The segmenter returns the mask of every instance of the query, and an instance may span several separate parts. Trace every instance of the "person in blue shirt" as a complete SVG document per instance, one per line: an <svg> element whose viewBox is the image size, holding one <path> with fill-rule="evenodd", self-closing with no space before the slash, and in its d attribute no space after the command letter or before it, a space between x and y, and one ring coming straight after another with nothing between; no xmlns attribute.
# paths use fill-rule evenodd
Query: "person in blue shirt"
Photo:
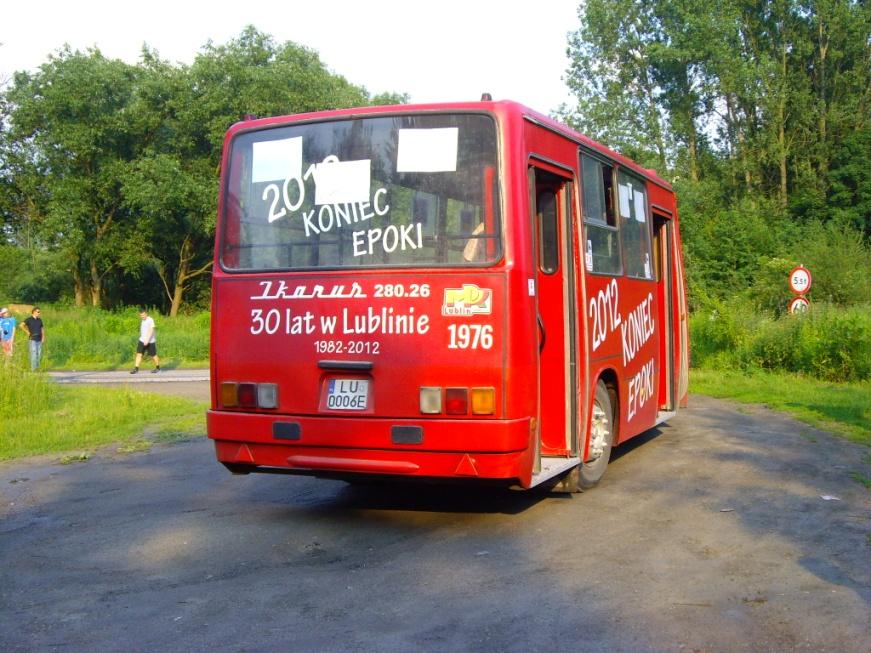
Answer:
<svg viewBox="0 0 871 653"><path fill-rule="evenodd" d="M0 311L0 342L7 364L13 354L13 348L16 322L16 318L11 316L7 308L3 307Z"/></svg>

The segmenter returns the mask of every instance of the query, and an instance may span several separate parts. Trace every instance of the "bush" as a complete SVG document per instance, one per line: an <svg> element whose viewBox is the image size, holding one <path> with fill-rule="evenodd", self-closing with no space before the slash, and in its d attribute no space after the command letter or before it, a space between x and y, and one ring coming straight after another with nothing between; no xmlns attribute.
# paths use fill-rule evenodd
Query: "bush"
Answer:
<svg viewBox="0 0 871 653"><path fill-rule="evenodd" d="M690 317L690 337L692 348L692 360L695 367L718 369L731 367L728 363L729 353L736 349L739 341L739 334L735 324L728 316L724 317L718 308L699 309Z"/></svg>
<svg viewBox="0 0 871 653"><path fill-rule="evenodd" d="M692 185L679 187L682 235L691 308L695 310L702 307L706 296L723 298L742 293L757 281L760 265L768 259L781 255L784 243L793 242L799 231L795 224L785 218L783 213L774 203L744 198L733 202L724 202L721 207L718 202L698 193L688 192Z"/></svg>
<svg viewBox="0 0 871 653"><path fill-rule="evenodd" d="M796 334L797 370L825 380L836 381L859 381L871 378L871 311L857 307L845 309L823 306L793 320Z"/></svg>
<svg viewBox="0 0 871 653"><path fill-rule="evenodd" d="M864 242L861 232L851 228L834 224L810 223L803 236L790 253L793 260L804 265L810 270L813 276L813 284L808 296L811 301L831 303L840 306L858 305L871 303L871 248Z"/></svg>
<svg viewBox="0 0 871 653"><path fill-rule="evenodd" d="M760 369L797 373L828 381L862 381L871 379L871 304L845 308L827 304L813 305L807 314L777 316L756 309L749 300L736 298L730 302L709 301L704 310L697 311L690 319L691 342L694 368L751 370Z"/></svg>

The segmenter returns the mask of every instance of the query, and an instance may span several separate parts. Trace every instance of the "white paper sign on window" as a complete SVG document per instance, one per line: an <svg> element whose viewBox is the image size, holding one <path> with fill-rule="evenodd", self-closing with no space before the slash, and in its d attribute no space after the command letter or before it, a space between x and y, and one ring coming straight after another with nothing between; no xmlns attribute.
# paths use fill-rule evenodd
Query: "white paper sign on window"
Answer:
<svg viewBox="0 0 871 653"><path fill-rule="evenodd" d="M302 137L296 137L271 141L255 142L253 148L252 181L256 183L270 181L281 181L293 177L301 177L302 159Z"/></svg>
<svg viewBox="0 0 871 653"><path fill-rule="evenodd" d="M631 192L631 186L620 184L618 185L619 193L619 197L620 213L623 218L629 219L631 216L631 204L630 200Z"/></svg>
<svg viewBox="0 0 871 653"><path fill-rule="evenodd" d="M646 215L645 198L644 193L640 192L634 192L635 216L636 221L643 223L646 222Z"/></svg>
<svg viewBox="0 0 871 653"><path fill-rule="evenodd" d="M450 128L420 129L399 129L398 136L397 172L455 172L457 165L458 127Z"/></svg>
<svg viewBox="0 0 871 653"><path fill-rule="evenodd" d="M340 162L336 156L330 156L321 163L315 165L314 174L316 186L315 201L316 205L367 202L370 200L371 159Z"/></svg>

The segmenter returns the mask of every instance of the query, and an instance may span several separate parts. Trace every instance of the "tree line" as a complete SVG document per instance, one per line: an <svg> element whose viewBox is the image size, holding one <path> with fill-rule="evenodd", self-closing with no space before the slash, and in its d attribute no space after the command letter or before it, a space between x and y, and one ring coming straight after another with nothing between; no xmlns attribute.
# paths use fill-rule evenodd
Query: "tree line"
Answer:
<svg viewBox="0 0 871 653"><path fill-rule="evenodd" d="M798 262L812 263L828 282L816 290L834 303L871 301L871 259L868 248L871 228L871 9L866 1L843 0L586 0L579 9L580 27L570 34L568 83L578 103L560 111L568 123L674 180L683 221L687 267L695 300L750 291L764 309L771 282L782 288L788 267Z"/></svg>
<svg viewBox="0 0 871 653"><path fill-rule="evenodd" d="M279 43L250 26L227 44L206 43L190 65L170 64L146 45L136 65L104 57L96 48L81 52L62 47L34 72L17 72L0 92L0 213L3 229L0 241L0 294L27 302L71 298L76 304L103 307L140 303L156 306L175 316L184 302L207 306L222 141L228 126L250 115L268 116L363 105L403 102L407 97L392 92L376 96L327 69L316 52L291 42Z"/></svg>
<svg viewBox="0 0 871 653"><path fill-rule="evenodd" d="M567 83L576 101L556 112L563 121L672 180L677 190L693 307L741 294L757 309L783 312L786 272L799 261L813 268L815 296L836 304L871 302L871 47L871 7L860 0L586 0L578 6L578 26L569 33ZM0 270L0 295L36 302L69 297L78 305L107 306L143 302L175 315L183 303L207 306L221 146L225 129L248 114L264 116L408 100L396 92L374 96L327 69L314 51L290 42L279 43L251 26L225 45L205 44L190 65L170 64L146 46L136 65L106 58L97 50L60 50L35 72L19 72L0 89Z"/></svg>

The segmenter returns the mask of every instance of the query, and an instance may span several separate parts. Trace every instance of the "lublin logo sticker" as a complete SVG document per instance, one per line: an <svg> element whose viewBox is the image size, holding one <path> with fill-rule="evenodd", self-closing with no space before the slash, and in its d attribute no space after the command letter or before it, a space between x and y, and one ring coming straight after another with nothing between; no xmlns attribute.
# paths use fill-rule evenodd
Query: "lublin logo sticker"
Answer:
<svg viewBox="0 0 871 653"><path fill-rule="evenodd" d="M462 288L445 288L442 310L442 316L466 316L492 314L492 289L481 288L473 284L463 284Z"/></svg>

